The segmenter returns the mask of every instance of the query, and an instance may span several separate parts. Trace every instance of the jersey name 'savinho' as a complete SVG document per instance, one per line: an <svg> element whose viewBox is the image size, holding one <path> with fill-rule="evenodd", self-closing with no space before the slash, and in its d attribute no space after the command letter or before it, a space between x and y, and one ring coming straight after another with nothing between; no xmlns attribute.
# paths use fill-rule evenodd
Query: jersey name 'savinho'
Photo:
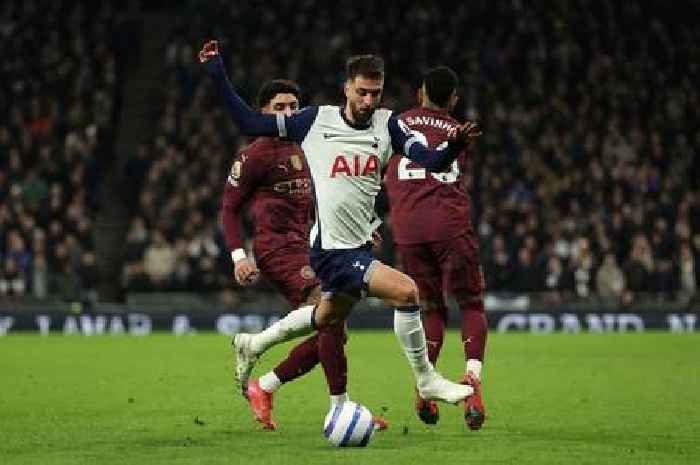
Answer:
<svg viewBox="0 0 700 465"><path fill-rule="evenodd" d="M407 116L404 120L410 127L419 126L429 126L447 131L454 129L456 126L449 121L443 118L437 118L430 116Z"/></svg>

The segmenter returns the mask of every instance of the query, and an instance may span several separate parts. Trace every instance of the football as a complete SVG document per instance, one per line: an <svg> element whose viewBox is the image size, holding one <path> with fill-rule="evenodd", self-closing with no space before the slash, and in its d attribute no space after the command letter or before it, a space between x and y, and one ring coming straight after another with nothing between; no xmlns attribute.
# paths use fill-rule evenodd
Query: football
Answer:
<svg viewBox="0 0 700 465"><path fill-rule="evenodd" d="M324 435L329 442L335 446L340 447L364 447L368 445L374 431L374 426L373 417L368 408L355 402L347 401L329 410L325 418L324 425Z"/></svg>

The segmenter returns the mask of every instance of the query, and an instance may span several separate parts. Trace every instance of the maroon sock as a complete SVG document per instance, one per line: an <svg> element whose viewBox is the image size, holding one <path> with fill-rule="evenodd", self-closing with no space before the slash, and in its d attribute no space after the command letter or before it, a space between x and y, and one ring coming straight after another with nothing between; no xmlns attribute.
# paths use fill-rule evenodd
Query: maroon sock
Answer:
<svg viewBox="0 0 700 465"><path fill-rule="evenodd" d="M484 310L484 304L482 299L465 302L462 306L462 325L461 330L465 356L465 360L472 359L483 361L487 337L487 322Z"/></svg>
<svg viewBox="0 0 700 465"><path fill-rule="evenodd" d="M344 321L335 325L326 327L319 330L318 351L319 358L324 370L329 389L330 395L339 395L346 392L347 382L347 360L344 349L344 345L346 341L345 328L345 323Z"/></svg>
<svg viewBox="0 0 700 465"><path fill-rule="evenodd" d="M318 348L318 334L308 338L294 347L285 360L278 365L273 370L282 383L291 381L311 371L319 363Z"/></svg>
<svg viewBox="0 0 700 465"><path fill-rule="evenodd" d="M429 361L434 365L436 364L443 342L446 323L446 312L444 308L440 308L429 311L423 313L423 323L427 346Z"/></svg>

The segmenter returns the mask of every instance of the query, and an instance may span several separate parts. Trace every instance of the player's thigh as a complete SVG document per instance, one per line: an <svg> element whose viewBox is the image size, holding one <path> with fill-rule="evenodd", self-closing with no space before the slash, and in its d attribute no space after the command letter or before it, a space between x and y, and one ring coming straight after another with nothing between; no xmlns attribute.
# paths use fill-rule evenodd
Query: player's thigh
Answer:
<svg viewBox="0 0 700 465"><path fill-rule="evenodd" d="M449 241L443 241L434 245L442 268L442 284L445 292L454 296L461 306L467 301L482 298L485 287L485 282L479 258L479 250L478 241L473 233L467 233Z"/></svg>
<svg viewBox="0 0 700 465"><path fill-rule="evenodd" d="M418 289L420 299L420 303L424 311L431 311L444 307L444 300L442 288L442 271L438 259L428 244L414 244L404 245L396 244L396 250L397 260L401 269L414 280Z"/></svg>
<svg viewBox="0 0 700 465"><path fill-rule="evenodd" d="M417 287L413 279L407 275L389 266L377 261L373 268L368 284L368 295L383 299L388 305L395 306L400 306L417 305L419 302L419 296Z"/></svg>
<svg viewBox="0 0 700 465"><path fill-rule="evenodd" d="M313 289L319 286L319 281L309 264L308 247L293 247L269 254L258 262L258 266L261 272L285 298L293 309L298 307L307 300Z"/></svg>

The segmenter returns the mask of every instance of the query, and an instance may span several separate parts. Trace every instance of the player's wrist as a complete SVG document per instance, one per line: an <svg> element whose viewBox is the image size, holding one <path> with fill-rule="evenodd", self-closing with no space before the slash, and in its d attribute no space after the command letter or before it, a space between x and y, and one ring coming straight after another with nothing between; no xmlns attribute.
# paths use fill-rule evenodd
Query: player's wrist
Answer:
<svg viewBox="0 0 700 465"><path fill-rule="evenodd" d="M223 67L223 61L220 55L218 53L217 55L210 57L204 64L206 68L210 74L215 74L220 71Z"/></svg>
<svg viewBox="0 0 700 465"><path fill-rule="evenodd" d="M236 249L231 252L231 258L233 263L235 264L240 261L247 258L246 254L244 249L240 248Z"/></svg>

